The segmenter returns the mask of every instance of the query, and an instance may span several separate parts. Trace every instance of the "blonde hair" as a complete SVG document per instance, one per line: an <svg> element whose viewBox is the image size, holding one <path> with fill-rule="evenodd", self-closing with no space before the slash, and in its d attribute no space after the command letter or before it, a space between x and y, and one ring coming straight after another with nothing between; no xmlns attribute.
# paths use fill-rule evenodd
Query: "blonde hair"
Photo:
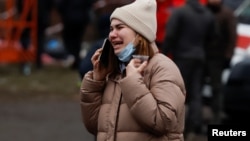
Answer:
<svg viewBox="0 0 250 141"><path fill-rule="evenodd" d="M135 43L135 47L136 49L135 54L141 55L145 55L149 56L149 59L152 58L155 53L152 46L151 47L151 43L145 38L139 34L138 33L135 39L135 41L134 45Z"/></svg>

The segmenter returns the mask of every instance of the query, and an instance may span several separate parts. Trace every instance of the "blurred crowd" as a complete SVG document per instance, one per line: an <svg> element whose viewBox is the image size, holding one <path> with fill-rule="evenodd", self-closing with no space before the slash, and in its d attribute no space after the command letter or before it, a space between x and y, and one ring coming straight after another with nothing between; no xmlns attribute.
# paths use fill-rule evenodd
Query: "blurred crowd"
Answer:
<svg viewBox="0 0 250 141"><path fill-rule="evenodd" d="M223 70L231 68L230 63L236 46L237 38L236 30L237 18L233 15L233 10L225 6L222 0L209 0L205 1L193 0L180 1L174 0L157 0L157 17L158 25L156 42L161 52L173 59L181 71L186 85L187 93L187 98L186 103L187 107L186 126L186 137L191 133L197 135L203 134L207 131L203 127L204 123L215 124L223 123L224 116L223 109L223 84L221 80ZM47 53L53 58L62 60L66 62L70 62L70 68L77 71L80 81L85 73L93 68L90 59L95 50L102 46L103 39L107 37L110 30L110 15L115 8L132 2L133 0L38 0L38 42L35 65L37 69L42 69L44 65L42 59L42 54ZM48 40L48 35L46 31L51 25L52 16L51 13L55 9L60 17L60 24L59 28L61 40ZM205 122L202 114L204 105L210 107L212 111L212 118ZM23 49L27 49L29 42L28 30L25 30L21 39ZM212 96L206 97L203 96L204 85L210 84ZM90 44L82 44L87 36L93 34L88 31L97 33L93 40L90 41ZM22 12L22 1L18 0L17 7ZM80 55L81 50L88 51L84 57ZM54 47L59 48L57 52L52 52L50 49ZM90 26L94 27L94 30L87 30ZM57 30L58 26L53 26L53 30Z"/></svg>

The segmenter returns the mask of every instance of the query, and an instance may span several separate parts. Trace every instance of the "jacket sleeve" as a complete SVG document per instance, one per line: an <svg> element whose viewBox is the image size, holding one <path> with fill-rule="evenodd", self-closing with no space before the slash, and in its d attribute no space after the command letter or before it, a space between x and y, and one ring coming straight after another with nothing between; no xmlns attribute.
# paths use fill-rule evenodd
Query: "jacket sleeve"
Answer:
<svg viewBox="0 0 250 141"><path fill-rule="evenodd" d="M80 91L80 101L82 116L83 122L87 130L91 133L95 135L96 135L97 131L97 122L99 111L101 105L101 101L105 83L104 81L94 81L92 78L93 74L90 70L84 77L82 81L82 83Z"/></svg>
<svg viewBox="0 0 250 141"><path fill-rule="evenodd" d="M124 99L128 106L134 118L143 126L150 131L157 135L161 135L165 134L170 130L176 129L176 132L182 132L183 128L178 126L183 125L183 121L185 106L185 89L184 84L180 75L179 71L176 66L171 63L160 63L160 65L153 66L150 73L151 77L150 80L144 80L149 82L149 87L146 86L141 75L137 74L132 75L125 78L120 82L122 92ZM165 59L160 61L166 61ZM159 60L156 61L160 62Z"/></svg>

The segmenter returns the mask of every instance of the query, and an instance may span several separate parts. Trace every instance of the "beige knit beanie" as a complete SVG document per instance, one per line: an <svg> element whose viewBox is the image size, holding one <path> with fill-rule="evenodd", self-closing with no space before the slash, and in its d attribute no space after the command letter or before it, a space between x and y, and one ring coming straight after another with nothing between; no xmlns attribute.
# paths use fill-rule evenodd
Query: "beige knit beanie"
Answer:
<svg viewBox="0 0 250 141"><path fill-rule="evenodd" d="M120 20L129 26L137 32L143 36L151 42L153 42L156 38L157 23L156 18L156 1L154 0L136 0L132 3L115 9L110 18L111 21L114 18Z"/></svg>

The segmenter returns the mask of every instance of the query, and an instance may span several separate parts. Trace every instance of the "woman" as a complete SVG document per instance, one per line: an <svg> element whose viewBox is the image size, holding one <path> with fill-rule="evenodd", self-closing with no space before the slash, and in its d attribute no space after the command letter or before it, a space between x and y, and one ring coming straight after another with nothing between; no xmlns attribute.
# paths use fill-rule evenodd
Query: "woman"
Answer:
<svg viewBox="0 0 250 141"><path fill-rule="evenodd" d="M94 54L91 59L93 66L93 71L89 71L83 78L81 89L81 105L83 121L88 131L97 136L97 141L102 141L106 140L111 141L155 141L159 140L164 141L183 140L184 121L185 113L185 89L183 80L179 71L175 64L168 58L159 52L155 44L156 32L156 4L155 0L138 0L132 3L116 9L110 17L111 21L109 39L112 45L109 57L110 65L106 68L101 65L98 59L102 52L102 48L98 49ZM147 62L136 58L132 58L132 55L145 55L149 57Z"/></svg>

